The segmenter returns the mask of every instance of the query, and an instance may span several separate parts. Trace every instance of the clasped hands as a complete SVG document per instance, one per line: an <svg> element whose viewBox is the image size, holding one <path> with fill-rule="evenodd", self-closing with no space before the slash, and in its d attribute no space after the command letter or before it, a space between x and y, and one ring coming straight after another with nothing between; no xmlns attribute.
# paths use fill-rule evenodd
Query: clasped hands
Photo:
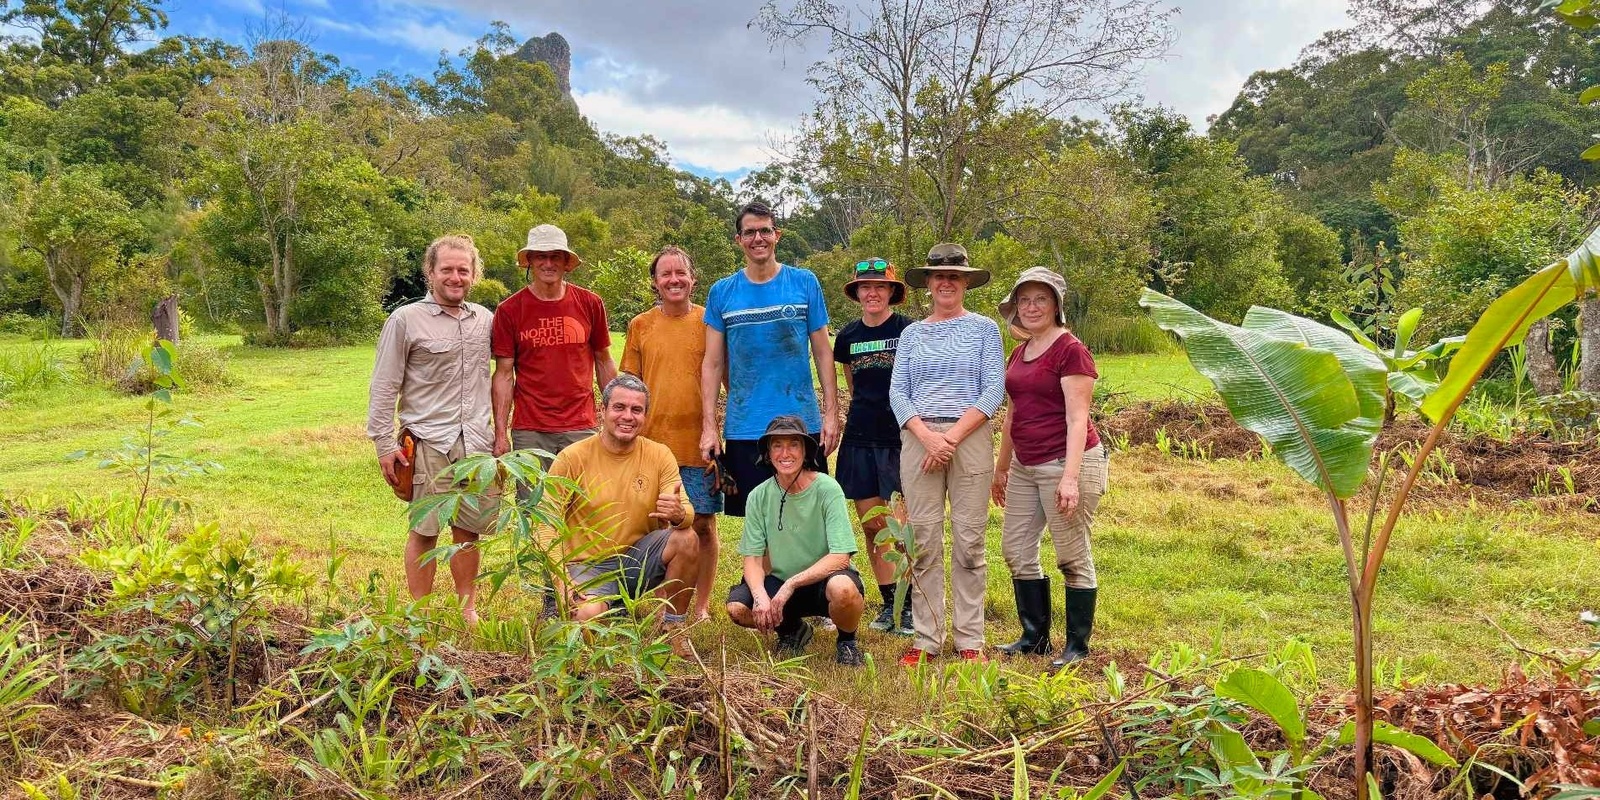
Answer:
<svg viewBox="0 0 1600 800"><path fill-rule="evenodd" d="M752 614L756 629L764 632L769 632L776 629L783 619L783 610L786 603L793 595L793 589L790 583L785 580L778 592L767 598L758 597L754 598L754 605L752 609Z"/></svg>
<svg viewBox="0 0 1600 800"><path fill-rule="evenodd" d="M923 433L917 435L925 451L925 456L921 465L922 472L927 473L940 471L948 465L961 441L951 437L947 433L928 429Z"/></svg>

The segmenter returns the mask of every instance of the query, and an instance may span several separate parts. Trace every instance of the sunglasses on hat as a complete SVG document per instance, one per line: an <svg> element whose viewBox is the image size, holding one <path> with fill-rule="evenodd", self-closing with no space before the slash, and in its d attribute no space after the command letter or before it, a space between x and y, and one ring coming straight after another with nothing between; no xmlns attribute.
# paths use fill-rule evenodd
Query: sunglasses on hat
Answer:
<svg viewBox="0 0 1600 800"><path fill-rule="evenodd" d="M886 272L889 265L885 260L881 259L872 259L855 263L854 269L857 274L868 272Z"/></svg>
<svg viewBox="0 0 1600 800"><path fill-rule="evenodd" d="M927 259L927 266L965 266L967 263L967 256L962 254L951 254L953 255L931 257Z"/></svg>

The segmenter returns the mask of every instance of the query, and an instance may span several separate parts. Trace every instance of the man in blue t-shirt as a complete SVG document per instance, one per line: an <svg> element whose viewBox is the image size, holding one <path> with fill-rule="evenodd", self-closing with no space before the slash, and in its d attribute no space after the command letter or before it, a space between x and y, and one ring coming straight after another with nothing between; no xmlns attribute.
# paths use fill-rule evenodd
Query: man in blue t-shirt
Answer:
<svg viewBox="0 0 1600 800"><path fill-rule="evenodd" d="M738 492L726 499L725 514L744 517L746 494L774 474L770 466L761 462L757 442L772 419L781 415L798 415L813 435L819 432L823 451L809 468L827 473L826 457L837 448L840 436L836 373L827 332L828 316L820 284L812 272L777 262L776 245L781 237L770 208L757 200L740 208L735 220L736 241L745 253L745 268L713 284L705 308L706 352L701 373L703 414L700 448L709 460L720 453ZM724 430L718 431L716 401L725 375L728 388ZM821 414L812 377L812 362L823 387Z"/></svg>

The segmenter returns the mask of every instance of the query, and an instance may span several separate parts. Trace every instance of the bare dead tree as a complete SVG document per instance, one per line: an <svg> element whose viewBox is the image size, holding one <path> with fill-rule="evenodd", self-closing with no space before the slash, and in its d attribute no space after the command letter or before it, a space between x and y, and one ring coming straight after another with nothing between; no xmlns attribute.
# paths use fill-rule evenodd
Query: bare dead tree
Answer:
<svg viewBox="0 0 1600 800"><path fill-rule="evenodd" d="M830 125L881 137L888 152L859 151L841 154L862 160L854 179L866 178L893 197L888 210L906 229L907 248L912 247L912 229L919 223L948 238L981 203L965 197L966 189L985 156L1015 144L1012 132L990 125L996 118L1027 108L1049 117L1071 107L1104 102L1125 93L1145 62L1162 57L1173 40L1172 21L1176 12L1155 0L878 0L851 4L822 0L769 1L756 19L776 48L821 35L827 42L827 56L811 66L809 80L820 92L814 121L825 136Z"/></svg>

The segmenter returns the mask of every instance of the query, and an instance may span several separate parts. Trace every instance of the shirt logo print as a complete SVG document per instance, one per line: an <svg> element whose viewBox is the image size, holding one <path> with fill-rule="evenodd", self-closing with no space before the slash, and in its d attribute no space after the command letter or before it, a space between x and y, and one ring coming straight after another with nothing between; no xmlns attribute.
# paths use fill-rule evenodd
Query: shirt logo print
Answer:
<svg viewBox="0 0 1600 800"><path fill-rule="evenodd" d="M897 349L898 337L888 339L858 342L850 344L850 354L855 355L885 351L893 351Z"/></svg>
<svg viewBox="0 0 1600 800"><path fill-rule="evenodd" d="M544 347L561 345L582 344L588 337L583 325L579 320L569 316L543 318L539 320L537 326L523 330L519 336L519 341L532 347Z"/></svg>

